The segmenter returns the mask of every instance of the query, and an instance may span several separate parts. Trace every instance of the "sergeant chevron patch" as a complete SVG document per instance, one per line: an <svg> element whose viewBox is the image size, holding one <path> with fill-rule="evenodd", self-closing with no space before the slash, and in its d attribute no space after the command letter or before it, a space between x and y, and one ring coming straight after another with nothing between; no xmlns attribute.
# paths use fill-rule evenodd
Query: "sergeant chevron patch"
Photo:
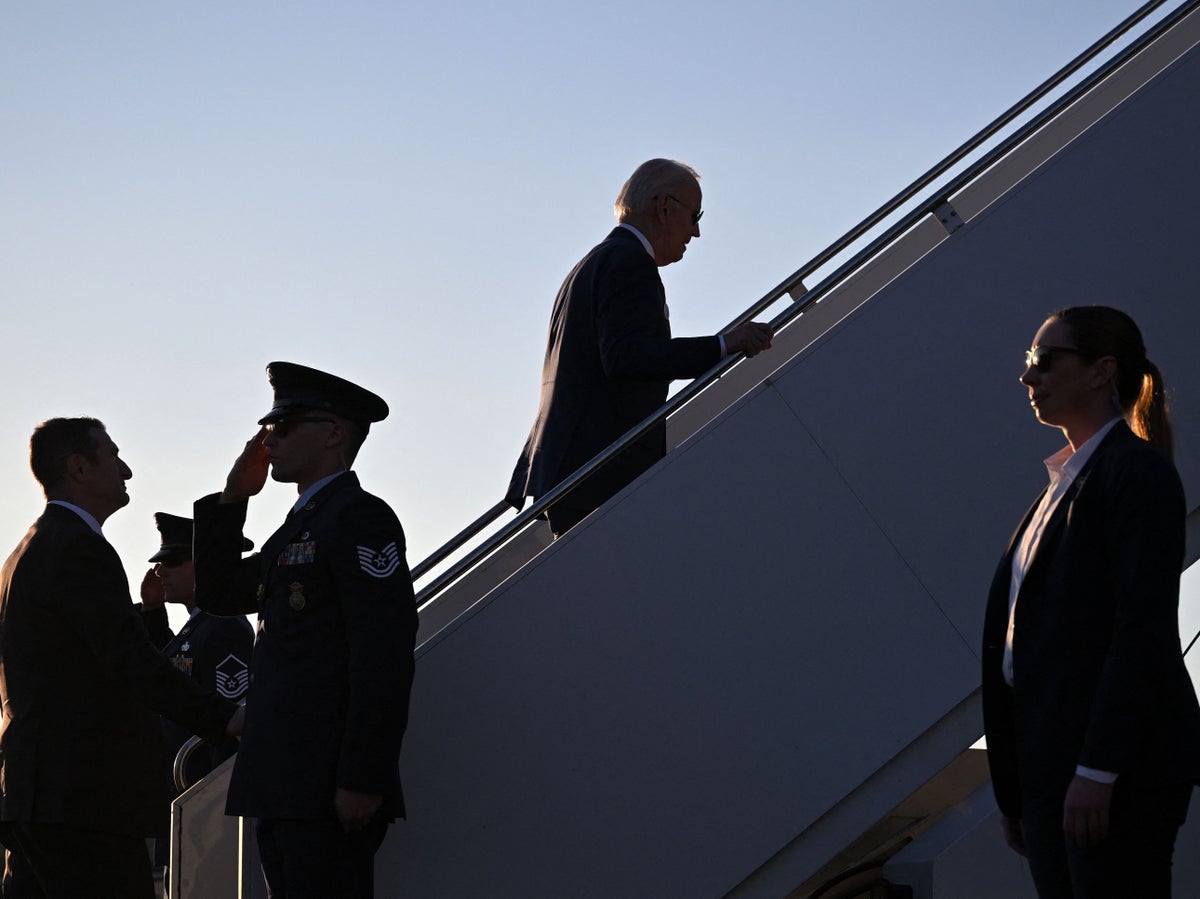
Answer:
<svg viewBox="0 0 1200 899"><path fill-rule="evenodd" d="M360 562L360 566L365 573L377 578L385 578L394 573L400 567L400 555L394 541L378 551L362 546L358 546L357 550Z"/></svg>
<svg viewBox="0 0 1200 899"><path fill-rule="evenodd" d="M228 654L215 668L215 687L218 693L228 699L235 700L240 698L246 691L249 684L249 675L247 663L234 654Z"/></svg>

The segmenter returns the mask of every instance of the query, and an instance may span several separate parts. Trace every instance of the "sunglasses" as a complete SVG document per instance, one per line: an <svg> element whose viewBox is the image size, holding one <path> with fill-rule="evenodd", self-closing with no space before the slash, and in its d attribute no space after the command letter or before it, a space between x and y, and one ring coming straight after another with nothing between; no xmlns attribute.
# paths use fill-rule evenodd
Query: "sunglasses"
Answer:
<svg viewBox="0 0 1200 899"><path fill-rule="evenodd" d="M704 213L703 210L693 210L689 207L685 203L674 196L668 194L667 198L677 204L690 214L693 225L699 224Z"/></svg>
<svg viewBox="0 0 1200 899"><path fill-rule="evenodd" d="M295 416L282 419L265 425L268 432L280 439L287 437L298 425L305 423L334 423L334 419L317 417Z"/></svg>
<svg viewBox="0 0 1200 899"><path fill-rule="evenodd" d="M1087 354L1075 348L1045 345L1040 345L1027 350L1025 354L1026 366L1040 373L1047 373L1053 368L1055 357L1064 354L1070 354L1086 358Z"/></svg>

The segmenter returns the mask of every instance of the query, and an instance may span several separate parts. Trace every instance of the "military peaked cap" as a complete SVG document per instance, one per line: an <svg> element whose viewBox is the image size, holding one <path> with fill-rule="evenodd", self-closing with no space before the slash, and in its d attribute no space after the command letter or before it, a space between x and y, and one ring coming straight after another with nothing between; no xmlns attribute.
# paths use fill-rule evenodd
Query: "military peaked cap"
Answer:
<svg viewBox="0 0 1200 899"><path fill-rule="evenodd" d="M161 536L161 548L147 561L154 562L181 562L192 558L193 520L162 512L157 512L154 516L156 526ZM242 552L253 549L253 541L243 537Z"/></svg>
<svg viewBox="0 0 1200 899"><path fill-rule="evenodd" d="M274 403L270 411L259 420L259 424L270 424L288 415L313 410L327 411L353 422L368 426L387 417L389 410L386 402L376 394L342 378L298 364L277 361L269 364L266 370L269 381L274 389Z"/></svg>

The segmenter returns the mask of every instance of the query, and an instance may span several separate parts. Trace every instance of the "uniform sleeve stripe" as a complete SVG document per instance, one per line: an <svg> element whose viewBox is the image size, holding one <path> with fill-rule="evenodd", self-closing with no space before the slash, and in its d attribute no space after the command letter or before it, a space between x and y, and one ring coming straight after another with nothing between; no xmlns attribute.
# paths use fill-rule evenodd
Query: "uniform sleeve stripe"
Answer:
<svg viewBox="0 0 1200 899"><path fill-rule="evenodd" d="M361 569L370 576L378 578L384 578L393 574L400 567L401 557L394 540L382 549L377 551L368 547L358 546L357 551Z"/></svg>

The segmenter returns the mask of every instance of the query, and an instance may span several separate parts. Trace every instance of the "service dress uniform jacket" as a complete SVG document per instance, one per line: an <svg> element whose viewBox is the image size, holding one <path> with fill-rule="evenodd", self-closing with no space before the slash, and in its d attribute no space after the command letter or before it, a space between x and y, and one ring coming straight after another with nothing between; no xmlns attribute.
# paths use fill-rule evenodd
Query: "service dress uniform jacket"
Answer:
<svg viewBox="0 0 1200 899"><path fill-rule="evenodd" d="M194 507L196 598L199 607L224 615L258 611L257 636L251 660L245 727L229 790L227 814L271 819L318 820L334 818L334 794L339 787L383 796L382 815L391 820L404 814L397 762L407 721L417 617L401 524L385 502L363 491L354 472L345 472L319 490L305 506L291 515L255 556L241 558L246 503L219 504L219 493L198 500Z"/></svg>
<svg viewBox="0 0 1200 899"><path fill-rule="evenodd" d="M699 377L721 359L718 337L672 338L665 293L655 262L632 231L618 226L576 265L559 290L552 313L537 416L511 478L506 500L519 510L527 496L539 498L663 405L672 379ZM658 424L571 494L590 497L590 508L594 508L665 456L665 423Z"/></svg>
<svg viewBox="0 0 1200 899"><path fill-rule="evenodd" d="M51 503L6 562L0 577L0 694L5 717L0 735L0 820L69 826L128 836L166 836L160 811L167 800L159 714L169 716L195 732L220 738L236 706L181 675L152 645L131 599L125 572L114 548L71 510Z"/></svg>
<svg viewBox="0 0 1200 899"><path fill-rule="evenodd" d="M1185 550L1185 504L1182 486L1170 459L1119 422L1103 440L1064 495L1047 524L1021 586L1015 609L1012 688L1003 680L1002 663L1008 622L1012 556L1038 502L1027 513L996 570L986 610L982 658L984 717L993 787L1000 810L1009 817L1022 818L1023 799L1062 799L1078 765L1109 772L1144 786L1186 785L1200 780L1200 708L1182 657L1177 614L1179 582Z"/></svg>
<svg viewBox="0 0 1200 899"><path fill-rule="evenodd" d="M204 687L234 702L241 702L249 686L249 664L254 638L254 631L244 617L214 615L197 610L162 650L162 654L179 670ZM195 783L236 752L238 747L237 740L210 741L194 753L185 773L188 783ZM192 733L169 719L162 720L169 772L180 748L192 737Z"/></svg>

